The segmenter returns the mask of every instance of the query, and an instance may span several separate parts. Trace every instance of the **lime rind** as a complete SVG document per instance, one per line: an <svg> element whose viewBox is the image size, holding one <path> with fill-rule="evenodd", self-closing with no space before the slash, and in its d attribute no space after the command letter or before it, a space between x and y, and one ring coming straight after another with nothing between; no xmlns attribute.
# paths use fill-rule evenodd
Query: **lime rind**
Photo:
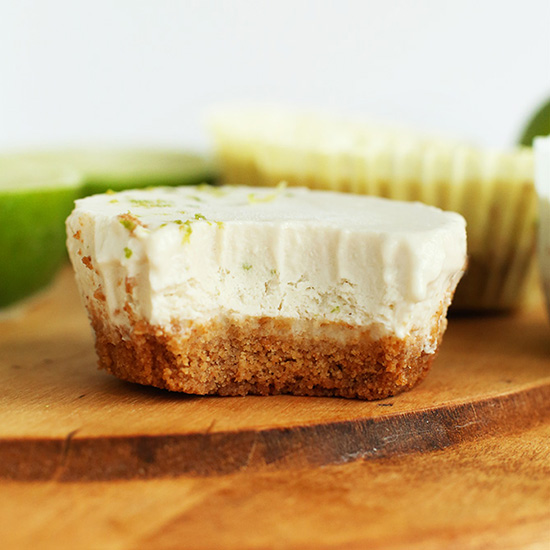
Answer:
<svg viewBox="0 0 550 550"><path fill-rule="evenodd" d="M525 127L520 137L519 144L531 147L535 138L541 136L548 136L550 133L550 98L548 98L536 111L532 116Z"/></svg>

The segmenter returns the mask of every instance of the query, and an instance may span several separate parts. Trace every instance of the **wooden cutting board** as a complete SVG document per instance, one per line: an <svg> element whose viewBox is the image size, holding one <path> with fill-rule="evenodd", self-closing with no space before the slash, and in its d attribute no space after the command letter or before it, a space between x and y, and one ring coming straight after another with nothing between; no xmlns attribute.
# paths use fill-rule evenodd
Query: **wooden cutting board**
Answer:
<svg viewBox="0 0 550 550"><path fill-rule="evenodd" d="M94 546L124 548L173 548L184 539L188 548L269 548L273 546L319 548L437 548L443 544L458 548L550 547L550 329L542 306L515 315L452 318L440 354L426 380L411 392L373 403L332 398L268 397L221 398L180 395L121 382L96 369L92 336L68 269L48 294L19 319L0 322L0 490L10 498L0 500L0 539L19 548L28 545L60 547L56 532L62 530L68 547Z"/></svg>

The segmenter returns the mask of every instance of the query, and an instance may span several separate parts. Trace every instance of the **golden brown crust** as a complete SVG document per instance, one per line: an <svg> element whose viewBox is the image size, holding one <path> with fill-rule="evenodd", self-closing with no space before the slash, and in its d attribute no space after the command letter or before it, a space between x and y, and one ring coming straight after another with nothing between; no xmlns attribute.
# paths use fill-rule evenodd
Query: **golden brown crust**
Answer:
<svg viewBox="0 0 550 550"><path fill-rule="evenodd" d="M130 332L122 330L91 310L90 316L96 335L96 346L100 367L124 380L171 390L196 394L240 395L251 394L267 395L282 394L329 396L369 399L380 399L408 390L425 377L436 354L423 352L426 337L399 339L394 337L372 338L369 330L343 324L264 318L230 321L215 320L205 324L191 324L183 329L176 326L170 332L141 321L136 322ZM445 316L437 315L430 340L438 346L446 326Z"/></svg>

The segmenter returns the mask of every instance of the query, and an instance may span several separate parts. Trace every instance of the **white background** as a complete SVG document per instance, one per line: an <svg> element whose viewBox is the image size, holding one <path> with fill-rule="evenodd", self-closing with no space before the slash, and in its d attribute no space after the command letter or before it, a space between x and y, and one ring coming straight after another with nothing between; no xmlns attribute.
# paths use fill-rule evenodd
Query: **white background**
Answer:
<svg viewBox="0 0 550 550"><path fill-rule="evenodd" d="M93 0L0 0L0 150L34 146L97 144L181 145L205 148L208 144L203 117L211 106L236 100L274 101L292 105L321 108L434 130L494 146L512 144L532 109L550 94L550 0L366 0L362 1L248 0Z"/></svg>

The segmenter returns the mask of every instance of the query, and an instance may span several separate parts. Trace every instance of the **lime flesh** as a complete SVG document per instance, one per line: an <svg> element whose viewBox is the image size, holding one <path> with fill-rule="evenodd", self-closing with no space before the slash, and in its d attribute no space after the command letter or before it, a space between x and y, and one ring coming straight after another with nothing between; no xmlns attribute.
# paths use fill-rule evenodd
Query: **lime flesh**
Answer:
<svg viewBox="0 0 550 550"><path fill-rule="evenodd" d="M201 155L192 153L173 150L128 149L92 149L88 150L54 151L27 153L18 155L22 162L40 163L46 166L60 166L78 171L83 177L81 196L105 192L109 190L118 191L131 188L139 188L151 186L174 186L204 183L212 183L215 179L215 171L212 161Z"/></svg>

